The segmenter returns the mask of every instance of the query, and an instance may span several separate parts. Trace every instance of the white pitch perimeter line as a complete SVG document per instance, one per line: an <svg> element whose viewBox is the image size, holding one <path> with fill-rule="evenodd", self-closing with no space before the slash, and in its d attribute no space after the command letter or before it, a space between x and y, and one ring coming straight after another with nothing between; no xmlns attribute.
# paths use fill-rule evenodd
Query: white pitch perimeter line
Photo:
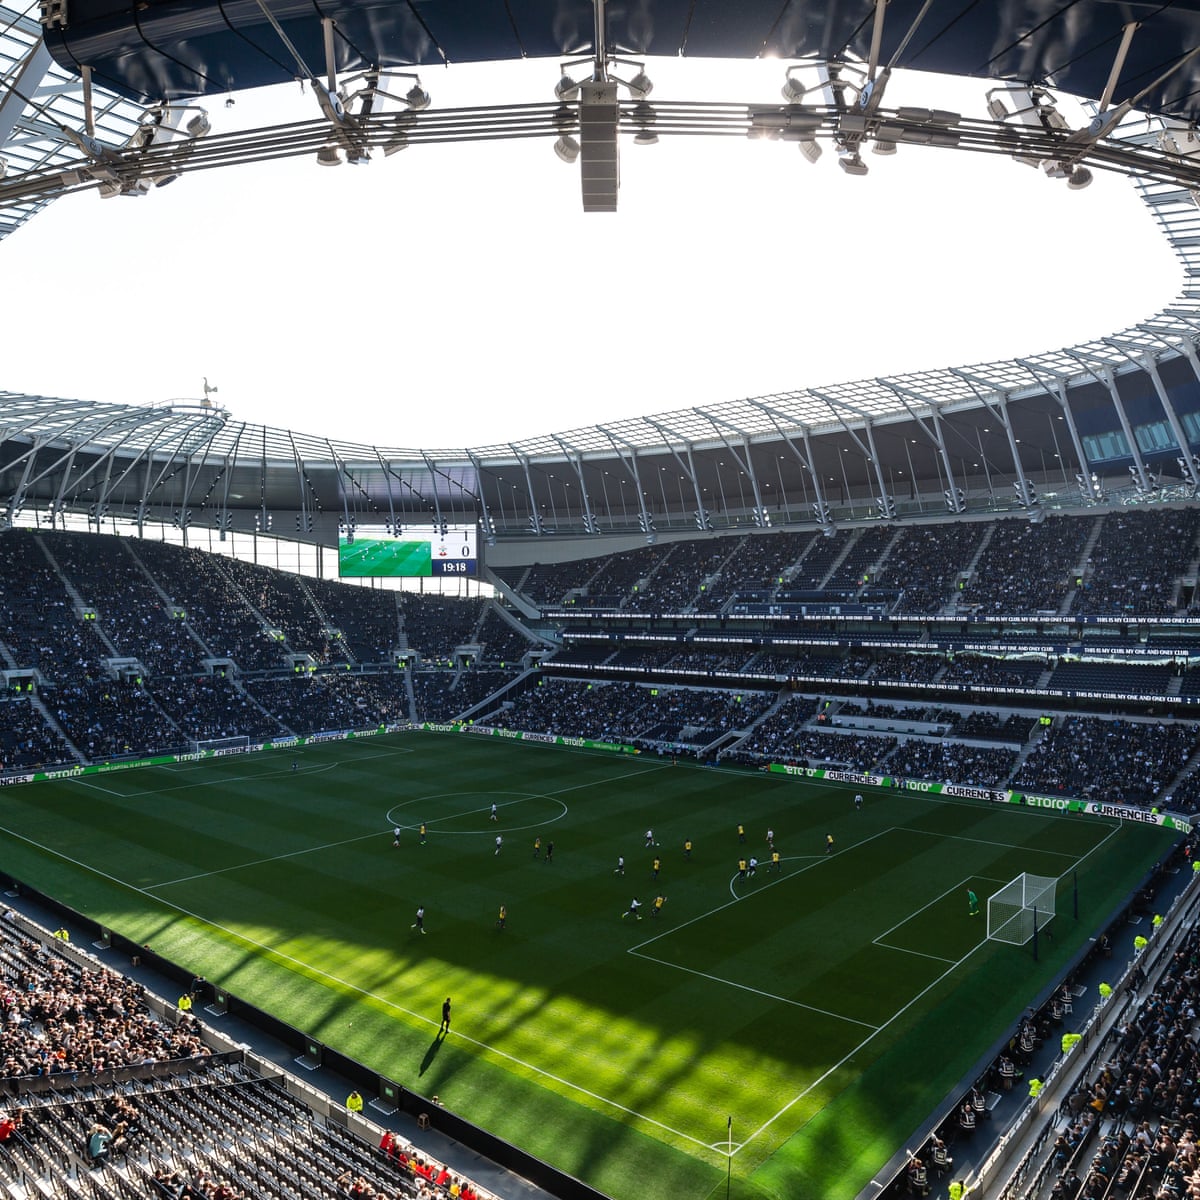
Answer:
<svg viewBox="0 0 1200 1200"><path fill-rule="evenodd" d="M866 1046L890 1026L925 995L986 944L986 940L981 942L956 961L913 997L841 1059L830 1067L753 1132L738 1148L751 1144L794 1106L850 1061Z"/></svg>
<svg viewBox="0 0 1200 1200"><path fill-rule="evenodd" d="M259 781L275 775L292 775L293 771L280 769L275 771L266 771L254 775L215 779L209 782L195 783L184 783L166 787L127 792L116 792L103 788L81 777L74 777L65 781L87 787L94 787L98 790L126 799L134 799L146 796L158 795L173 791L222 786L235 783ZM320 766L297 768L296 774L325 773L344 765L339 761Z"/></svg>
<svg viewBox="0 0 1200 1200"><path fill-rule="evenodd" d="M0 827L9 836L128 890L229 935L241 943L261 949L281 962L293 964L311 976L318 976L364 998L373 1000L387 1008L430 1026L436 1024L432 1019L405 1008L388 999L274 948L243 933L213 921L193 911L153 895L148 891L62 853L23 835ZM581 1094L706 1150L712 1149L710 1144L543 1069L525 1060L455 1031L452 1036L558 1084L570 1091Z"/></svg>
<svg viewBox="0 0 1200 1200"><path fill-rule="evenodd" d="M145 890L148 894L157 889L177 884L228 873L246 868L284 860L381 837L381 832L373 832L350 838L305 848L277 855L244 862L225 867L147 885Z"/></svg>

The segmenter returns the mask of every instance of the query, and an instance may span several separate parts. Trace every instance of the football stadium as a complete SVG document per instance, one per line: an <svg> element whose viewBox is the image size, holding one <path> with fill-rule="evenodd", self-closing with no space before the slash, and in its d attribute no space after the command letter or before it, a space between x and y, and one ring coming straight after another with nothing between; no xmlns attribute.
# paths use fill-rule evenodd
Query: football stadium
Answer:
<svg viewBox="0 0 1200 1200"><path fill-rule="evenodd" d="M1179 289L1140 322L1057 348L1040 345L1037 287L1022 286L1031 349L1024 356L686 406L647 399L639 412L496 444L416 448L344 438L337 417L310 431L242 420L213 395L149 405L0 391L0 1056L0 1181L11 1200L366 1200L370 1198L844 1200L914 1197L1092 1200L1200 1195L1200 837L1200 189L1200 14L1191 3L978 5L967 0L579 5L45 0L28 10L0 2L0 238L70 194L144 198L175 180L287 159L360 166L421 145L541 139L579 180L581 211L619 217L622 149L691 137L776 141L803 165L860 178L893 154L993 155L1065 195L1115 174L1178 262ZM652 88L655 59L778 60L778 101L668 101ZM544 61L547 98L439 110L425 89L435 65ZM304 121L223 133L208 114L250 89L300 80L311 106ZM893 71L968 77L979 85L978 116L894 102ZM580 337L597 372L612 353L607 313L582 311ZM930 360L955 353L931 329ZM0 263L16 315L23 290Z"/></svg>

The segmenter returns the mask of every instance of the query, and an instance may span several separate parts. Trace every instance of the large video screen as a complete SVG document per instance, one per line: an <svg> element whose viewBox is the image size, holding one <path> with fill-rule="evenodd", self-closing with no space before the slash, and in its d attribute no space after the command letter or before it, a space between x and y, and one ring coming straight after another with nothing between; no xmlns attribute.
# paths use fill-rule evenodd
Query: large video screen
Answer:
<svg viewBox="0 0 1200 1200"><path fill-rule="evenodd" d="M385 527L359 527L352 536L344 535L339 538L338 555L338 574L343 578L388 577L471 576L477 575L477 527L446 526L444 535L440 526L413 526L404 528L399 536L391 535Z"/></svg>

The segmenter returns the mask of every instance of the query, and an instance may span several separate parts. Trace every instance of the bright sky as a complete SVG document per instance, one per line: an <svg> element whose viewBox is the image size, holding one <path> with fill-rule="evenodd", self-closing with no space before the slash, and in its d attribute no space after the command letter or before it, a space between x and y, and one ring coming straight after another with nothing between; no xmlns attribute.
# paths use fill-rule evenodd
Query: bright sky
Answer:
<svg viewBox="0 0 1200 1200"><path fill-rule="evenodd" d="M619 212L583 214L578 169L558 161L549 139L414 148L360 167L321 168L311 159L190 175L142 199L68 196L0 244L7 317L0 389L146 405L200 394L205 375L236 418L395 447L482 446L616 418L859 378L1007 358L1103 335L1150 315L1178 291L1180 269L1127 180L1102 173L1080 193L1006 158L904 145L893 158L867 154L870 176L851 178L839 170L831 143L813 166L790 143L665 137L654 147L622 144ZM655 99L712 99L778 104L786 64L649 60ZM546 61L440 68L421 73L435 108L551 99L560 65ZM316 117L316 101L296 85L207 103L215 132ZM986 83L910 74L893 77L886 103L938 107L984 118Z"/></svg>

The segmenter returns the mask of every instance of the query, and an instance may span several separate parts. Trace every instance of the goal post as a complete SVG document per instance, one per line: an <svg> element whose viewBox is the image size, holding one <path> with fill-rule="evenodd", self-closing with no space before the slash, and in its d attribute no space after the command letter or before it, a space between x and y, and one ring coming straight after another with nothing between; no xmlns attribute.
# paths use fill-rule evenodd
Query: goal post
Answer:
<svg viewBox="0 0 1200 1200"><path fill-rule="evenodd" d="M248 749L250 742L249 735L239 735L220 738L195 740L197 739L189 739L187 745L190 753L202 753L208 751L232 751Z"/></svg>
<svg viewBox="0 0 1200 1200"><path fill-rule="evenodd" d="M1057 878L1023 873L989 897L987 913L987 938L1013 945L1022 945L1028 942L1055 917Z"/></svg>

